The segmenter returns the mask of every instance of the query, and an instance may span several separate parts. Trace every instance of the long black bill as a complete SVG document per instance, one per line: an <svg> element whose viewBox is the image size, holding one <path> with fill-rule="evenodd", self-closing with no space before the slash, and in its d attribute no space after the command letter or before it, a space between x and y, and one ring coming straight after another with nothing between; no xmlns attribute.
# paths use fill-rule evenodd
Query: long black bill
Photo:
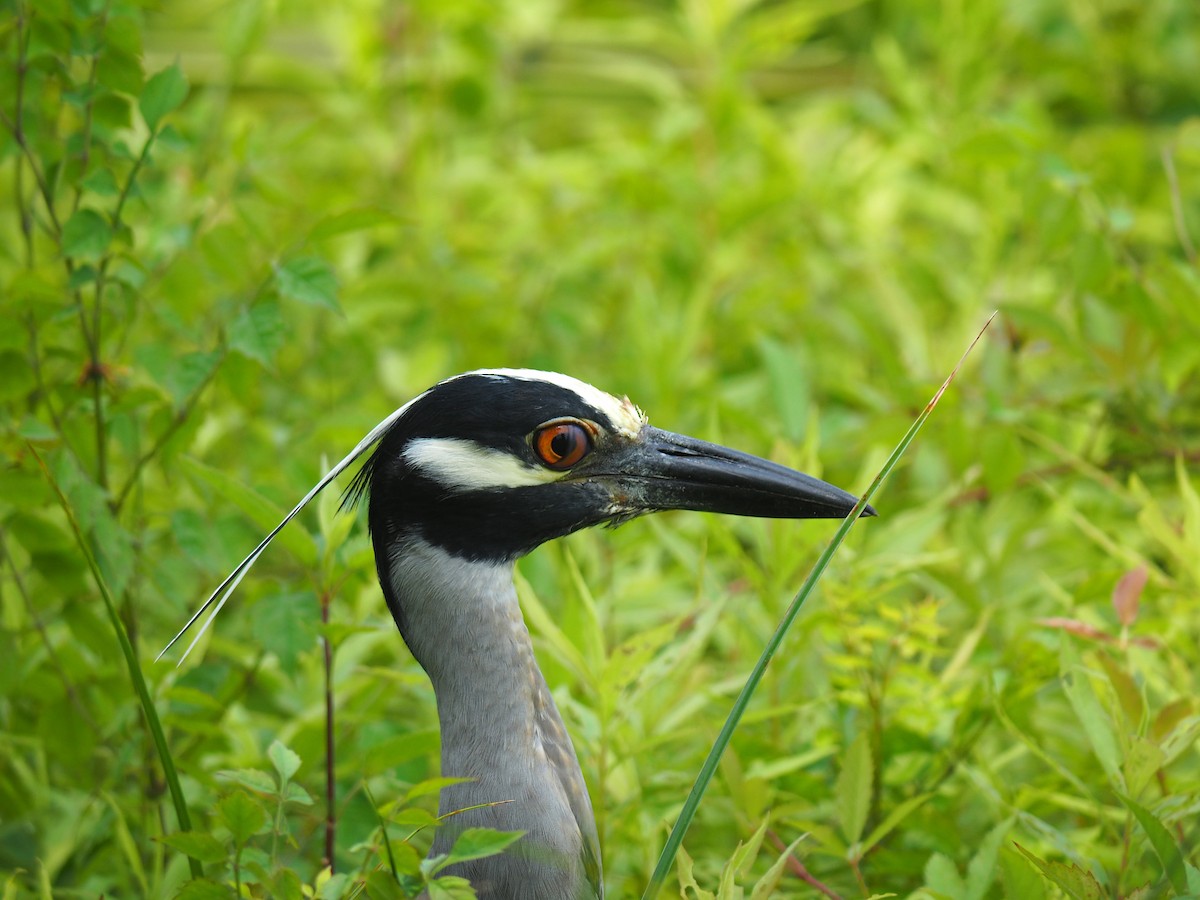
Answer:
<svg viewBox="0 0 1200 900"><path fill-rule="evenodd" d="M754 456L714 444L647 426L633 445L614 462L612 479L630 506L648 510L678 509L767 518L843 518L850 514L859 499L849 493L813 477ZM860 515L875 516L877 512L868 504Z"/></svg>

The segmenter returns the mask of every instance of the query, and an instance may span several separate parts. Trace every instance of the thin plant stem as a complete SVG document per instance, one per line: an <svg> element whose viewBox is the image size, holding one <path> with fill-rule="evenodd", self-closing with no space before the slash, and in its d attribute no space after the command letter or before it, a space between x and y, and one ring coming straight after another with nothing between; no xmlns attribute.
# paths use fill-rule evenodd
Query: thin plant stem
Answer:
<svg viewBox="0 0 1200 900"><path fill-rule="evenodd" d="M18 3L16 24L17 30L17 49L15 99L13 127L14 137L19 145L24 142L24 95L27 67L28 32L26 28L24 3ZM33 235L34 219L32 210L27 206L24 185L24 160L18 156L14 169L14 188L20 221L20 226L25 247L26 267L33 268L35 260L35 251Z"/></svg>
<svg viewBox="0 0 1200 900"><path fill-rule="evenodd" d="M1161 150L1161 157L1164 170L1168 182L1173 220L1177 237L1189 263L1194 265L1197 260L1197 252L1190 235L1188 228L1172 153L1169 147L1163 146Z"/></svg>
<svg viewBox="0 0 1200 900"><path fill-rule="evenodd" d="M77 295L83 332L89 350L90 360L88 375L92 388L92 393L97 461L97 481L103 489L108 490L107 433L103 401L103 386L105 378L101 356L103 316L102 306L109 267L113 258L110 252L101 260L97 270L94 288L90 326L86 319L82 297ZM118 198L112 217L112 229L114 233L119 232L123 210L137 177L148 158L157 133L151 133L146 139L139 155L127 176Z"/></svg>
<svg viewBox="0 0 1200 900"><path fill-rule="evenodd" d="M394 855L390 843L386 820L379 811L379 807L365 781L362 787L378 820L388 861L389 867L394 879L399 882L399 875Z"/></svg>
<svg viewBox="0 0 1200 900"><path fill-rule="evenodd" d="M326 633L322 635L323 651L325 718L325 770L326 785L325 860L332 874L334 870L335 860L336 811L335 806L336 797L335 764L334 696L332 682L333 648L327 632L330 619L330 593L324 590L321 595L321 621Z"/></svg>
<svg viewBox="0 0 1200 900"><path fill-rule="evenodd" d="M788 868L795 876L831 900L842 900L842 897L814 876L794 853L790 853L788 860ZM779 852L784 852L788 847L773 830L767 829L767 836Z"/></svg>
<svg viewBox="0 0 1200 900"><path fill-rule="evenodd" d="M76 543L90 570L95 584L103 600L108 617L115 633L159 756L175 809L179 826L182 831L191 831L190 816L176 769L153 701L150 695L138 658L120 617L116 604L70 504L57 481L33 444L27 442L27 446L56 496L76 539ZM199 860L188 856L190 870L193 878L203 878L203 871Z"/></svg>
<svg viewBox="0 0 1200 900"><path fill-rule="evenodd" d="M963 364L997 314L993 312L951 372L901 440L852 511L842 522L828 545L819 557L757 661L709 753L672 829L642 899L653 900L659 893L701 799L715 773L720 760L768 665L793 622L851 528L884 479L893 469L942 397Z"/></svg>

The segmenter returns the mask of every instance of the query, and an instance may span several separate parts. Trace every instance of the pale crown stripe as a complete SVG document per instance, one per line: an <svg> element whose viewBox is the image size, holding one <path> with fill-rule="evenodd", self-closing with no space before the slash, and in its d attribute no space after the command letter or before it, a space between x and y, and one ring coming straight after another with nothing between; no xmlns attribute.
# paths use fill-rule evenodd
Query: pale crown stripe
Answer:
<svg viewBox="0 0 1200 900"><path fill-rule="evenodd" d="M605 414L619 433L631 438L636 437L646 423L646 416L627 398L619 399L587 383L560 373L526 369L501 369L479 370L466 374L479 375L493 375L526 381L540 381L555 385L577 394L583 402Z"/></svg>

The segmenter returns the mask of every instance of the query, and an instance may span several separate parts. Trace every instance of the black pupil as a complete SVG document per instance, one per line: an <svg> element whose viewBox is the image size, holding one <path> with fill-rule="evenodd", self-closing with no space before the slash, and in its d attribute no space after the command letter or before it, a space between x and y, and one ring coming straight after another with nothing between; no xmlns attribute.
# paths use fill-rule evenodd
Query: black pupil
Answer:
<svg viewBox="0 0 1200 900"><path fill-rule="evenodd" d="M550 448L555 455L560 458L564 458L571 454L577 440L577 436L573 429L565 429L555 434L550 443Z"/></svg>

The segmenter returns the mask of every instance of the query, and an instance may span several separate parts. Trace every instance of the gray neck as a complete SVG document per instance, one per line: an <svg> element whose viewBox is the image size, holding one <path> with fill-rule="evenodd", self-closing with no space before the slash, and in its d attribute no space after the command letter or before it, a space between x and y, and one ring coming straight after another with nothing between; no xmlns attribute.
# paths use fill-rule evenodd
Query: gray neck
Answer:
<svg viewBox="0 0 1200 900"><path fill-rule="evenodd" d="M442 776L474 779L442 790L439 815L486 803L500 804L452 816L438 831L432 853L445 853L464 827L526 831L526 835L504 855L463 864L452 872L470 878L481 898L568 898L600 896L599 851L591 805L571 741L537 664L513 585L513 563L472 562L455 557L417 538L395 544L389 556L389 587L404 613L405 637L414 656L430 676L436 694L442 741Z"/></svg>

